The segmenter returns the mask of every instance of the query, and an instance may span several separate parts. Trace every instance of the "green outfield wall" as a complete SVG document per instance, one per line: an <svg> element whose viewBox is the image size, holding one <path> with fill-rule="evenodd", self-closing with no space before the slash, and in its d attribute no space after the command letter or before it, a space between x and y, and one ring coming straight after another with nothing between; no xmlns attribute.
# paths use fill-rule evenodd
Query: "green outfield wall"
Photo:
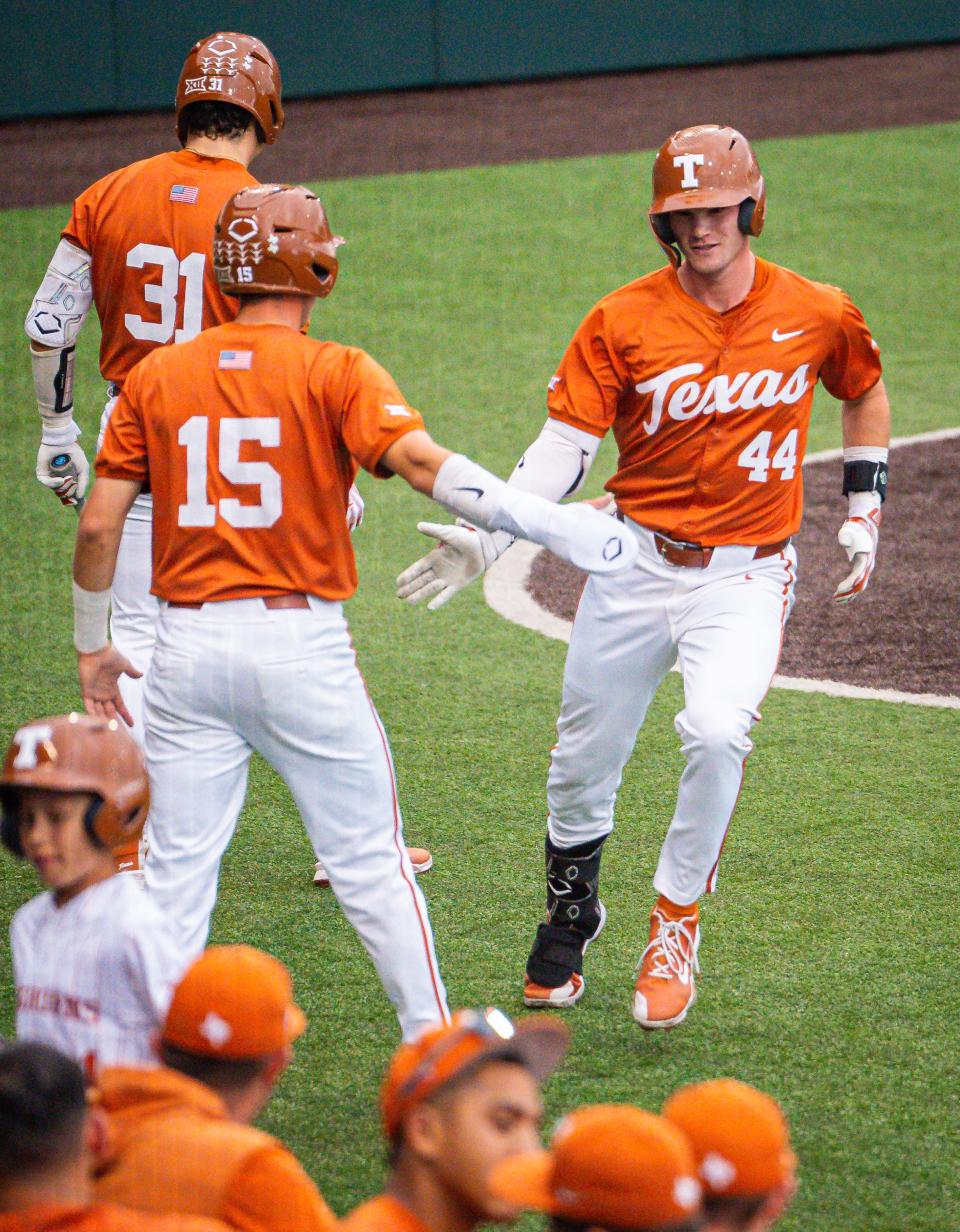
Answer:
<svg viewBox="0 0 960 1232"><path fill-rule="evenodd" d="M218 28L243 30L263 37L281 61L286 97L309 97L394 88L523 79L570 74L722 62L740 59L873 48L960 39L960 3L955 0L822 0L682 0L674 4L634 0L305 0L274 0L268 5L247 0L178 0L153 6L127 0L0 0L7 38L5 71L0 75L0 120L25 116L153 109L170 105L181 61L192 41Z"/></svg>

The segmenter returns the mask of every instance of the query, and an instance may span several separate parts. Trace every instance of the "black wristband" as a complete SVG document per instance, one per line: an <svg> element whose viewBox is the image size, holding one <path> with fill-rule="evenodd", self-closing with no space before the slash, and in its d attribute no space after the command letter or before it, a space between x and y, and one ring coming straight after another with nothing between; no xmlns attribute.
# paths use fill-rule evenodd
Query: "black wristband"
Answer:
<svg viewBox="0 0 960 1232"><path fill-rule="evenodd" d="M843 462L843 496L855 492L877 492L882 503L885 499L888 481L888 462L877 462L860 460Z"/></svg>

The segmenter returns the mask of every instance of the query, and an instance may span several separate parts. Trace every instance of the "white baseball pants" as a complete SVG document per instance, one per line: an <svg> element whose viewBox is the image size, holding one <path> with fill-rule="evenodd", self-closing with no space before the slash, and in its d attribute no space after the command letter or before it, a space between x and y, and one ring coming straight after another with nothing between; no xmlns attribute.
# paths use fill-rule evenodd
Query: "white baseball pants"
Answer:
<svg viewBox="0 0 960 1232"><path fill-rule="evenodd" d="M360 936L397 1011L404 1037L448 1014L428 913L406 852L388 742L360 674L341 605L311 598L309 610L268 610L259 599L209 603L194 611L161 604L157 644L145 691L146 751L151 784L150 845L145 867L146 888L179 929L188 952L198 953L206 940L216 896L220 860L232 836L244 800L251 750L258 750L288 784L339 903Z"/></svg>
<svg viewBox="0 0 960 1232"><path fill-rule="evenodd" d="M612 831L615 799L648 706L665 675L679 657L685 705L674 720L687 764L680 781L676 808L664 842L654 880L655 889L678 905L690 905L716 884L716 868L741 786L744 762L753 747L748 735L776 670L784 627L793 605L796 557L793 547L756 561L753 547L717 547L707 568L676 567L659 558L652 533L628 520L641 544L638 564L624 574L589 578L575 618L566 663L557 745L553 751L547 789L549 837L562 848L598 839Z"/></svg>

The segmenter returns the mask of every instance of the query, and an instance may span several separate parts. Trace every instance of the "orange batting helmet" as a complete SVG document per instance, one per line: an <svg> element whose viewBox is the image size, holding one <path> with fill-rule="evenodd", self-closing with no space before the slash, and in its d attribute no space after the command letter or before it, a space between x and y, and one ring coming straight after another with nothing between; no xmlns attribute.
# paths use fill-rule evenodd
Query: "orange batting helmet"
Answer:
<svg viewBox="0 0 960 1232"><path fill-rule="evenodd" d="M322 204L309 189L299 186L265 184L240 190L224 204L217 220L213 247L215 275L222 292L237 296L248 294L276 294L324 297L332 291L338 274L337 248L344 240L331 232Z"/></svg>
<svg viewBox="0 0 960 1232"><path fill-rule="evenodd" d="M285 124L281 100L282 86L279 66L274 56L262 41L252 36L231 32L218 32L196 43L185 60L179 79L176 98L177 132L182 145L186 140L186 119L181 115L187 106L200 101L216 101L229 103L251 114L258 124L261 139L268 144L275 142Z"/></svg>
<svg viewBox="0 0 960 1232"><path fill-rule="evenodd" d="M764 180L752 149L744 136L729 126L707 124L679 130L660 147L653 169L653 197L649 212L651 226L657 239L675 265L680 262L674 246L676 239L669 217L671 211L739 205L738 226L743 234L758 236L762 231L766 205Z"/></svg>
<svg viewBox="0 0 960 1232"><path fill-rule="evenodd" d="M0 782L0 839L15 856L24 857L19 831L19 804L23 789L35 788L67 793L92 793L95 799L84 820L90 840L108 849L137 836L144 826L149 805L149 789L144 760L138 745L117 719L110 720L74 713L35 720L20 727L7 750Z"/></svg>

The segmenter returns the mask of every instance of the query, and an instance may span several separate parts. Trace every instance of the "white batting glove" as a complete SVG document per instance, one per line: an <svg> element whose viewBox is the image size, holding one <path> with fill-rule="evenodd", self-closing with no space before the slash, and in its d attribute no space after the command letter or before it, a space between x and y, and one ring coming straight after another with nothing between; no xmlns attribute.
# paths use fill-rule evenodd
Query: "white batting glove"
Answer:
<svg viewBox="0 0 960 1232"><path fill-rule="evenodd" d="M37 456L36 477L42 485L54 491L64 506L75 506L84 497L89 477L89 465L81 447L74 441L67 444L50 444L45 440L40 445Z"/></svg>
<svg viewBox="0 0 960 1232"><path fill-rule="evenodd" d="M346 513L346 521L348 529L351 533L362 525L365 509L365 504L356 486L352 484L348 494L348 501Z"/></svg>
<svg viewBox="0 0 960 1232"><path fill-rule="evenodd" d="M411 604L417 604L429 599L427 610L436 611L477 578L496 560L498 554L488 533L465 526L419 522L417 530L439 540L441 544L400 574L397 580L397 597Z"/></svg>
<svg viewBox="0 0 960 1232"><path fill-rule="evenodd" d="M834 601L845 603L854 599L866 589L875 566L878 546L881 512L879 506L864 513L852 516L845 521L838 532L838 542L845 552L852 566L851 570L838 586L833 596Z"/></svg>

